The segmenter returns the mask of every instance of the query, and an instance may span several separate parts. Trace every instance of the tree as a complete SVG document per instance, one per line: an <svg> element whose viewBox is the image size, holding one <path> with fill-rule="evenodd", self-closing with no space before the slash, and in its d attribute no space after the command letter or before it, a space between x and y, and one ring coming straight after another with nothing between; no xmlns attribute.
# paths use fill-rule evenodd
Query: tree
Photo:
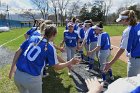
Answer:
<svg viewBox="0 0 140 93"><path fill-rule="evenodd" d="M31 1L38 9L41 13L43 19L47 19L49 8L49 3L48 5L49 1L50 0L31 0Z"/></svg>
<svg viewBox="0 0 140 93"><path fill-rule="evenodd" d="M103 14L103 18L102 21L107 22L108 18L108 14L112 6L112 0L95 0L94 5L93 3L93 7L95 5L99 6L99 7Z"/></svg>
<svg viewBox="0 0 140 93"><path fill-rule="evenodd" d="M58 11L57 10L58 5L58 1L56 0L51 0L51 1L55 15L56 26L58 22L57 21L57 17L58 19L57 14Z"/></svg>
<svg viewBox="0 0 140 93"><path fill-rule="evenodd" d="M22 14L19 15L26 18L29 18L35 20L36 19L35 16L36 14L32 12L32 9L30 9L22 11Z"/></svg>
<svg viewBox="0 0 140 93"><path fill-rule="evenodd" d="M77 1L72 2L71 6L70 4L68 11L70 12L68 12L70 19L75 15L77 15L75 16L79 15L80 10L80 6L79 3L80 5L80 0L75 0Z"/></svg>
<svg viewBox="0 0 140 93"><path fill-rule="evenodd" d="M103 21L104 17L103 11L102 10L102 6L96 5L94 5L91 10L90 15L91 15L90 18L91 19L94 21Z"/></svg>
<svg viewBox="0 0 140 93"><path fill-rule="evenodd" d="M61 17L61 27L64 23L64 13L66 10L67 5L68 5L70 0L58 0L58 7L60 11Z"/></svg>
<svg viewBox="0 0 140 93"><path fill-rule="evenodd" d="M87 5L85 3L84 6L81 8L80 13L80 20L83 21L91 19L90 18L90 14L87 8Z"/></svg>

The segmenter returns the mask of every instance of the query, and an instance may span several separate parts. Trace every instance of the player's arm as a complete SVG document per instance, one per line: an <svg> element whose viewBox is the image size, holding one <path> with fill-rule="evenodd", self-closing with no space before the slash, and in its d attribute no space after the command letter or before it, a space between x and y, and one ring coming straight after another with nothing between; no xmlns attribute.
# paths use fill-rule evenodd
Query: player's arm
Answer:
<svg viewBox="0 0 140 93"><path fill-rule="evenodd" d="M10 80L12 76L16 69L16 63L22 51L22 49L20 47L16 52L14 56L13 62L11 68L9 75L9 78Z"/></svg>
<svg viewBox="0 0 140 93"><path fill-rule="evenodd" d="M77 58L72 58L71 60L66 62L67 63L60 63L56 64L53 66L55 70L60 70L71 65L74 65L80 62L81 60Z"/></svg>
<svg viewBox="0 0 140 93"><path fill-rule="evenodd" d="M60 63L66 63L66 62L63 58L58 55L57 54L57 58Z"/></svg>
<svg viewBox="0 0 140 93"><path fill-rule="evenodd" d="M58 47L58 46L54 44L54 46L56 49L61 51L62 53L64 50L64 48L62 47Z"/></svg>

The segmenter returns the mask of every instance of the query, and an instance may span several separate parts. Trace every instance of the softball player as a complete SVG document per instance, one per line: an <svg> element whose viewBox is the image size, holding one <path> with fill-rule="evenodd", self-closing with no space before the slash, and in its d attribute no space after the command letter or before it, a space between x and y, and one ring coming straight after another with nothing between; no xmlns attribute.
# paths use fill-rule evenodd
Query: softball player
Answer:
<svg viewBox="0 0 140 93"><path fill-rule="evenodd" d="M99 23L96 25L92 27L95 31L95 32L98 36L97 47L89 52L87 53L90 54L94 52L99 51L98 55L100 66L100 70L102 74L103 81L106 82L106 76L104 72L103 71L103 70L105 63L109 61L110 51L111 44L110 41L110 36L105 32L103 32L103 26L101 21L100 23ZM112 71L110 68L109 72L111 79L115 79L114 78L112 75Z"/></svg>
<svg viewBox="0 0 140 93"><path fill-rule="evenodd" d="M89 51L94 49L97 45L97 37L95 36L95 32L93 28L92 30L92 26L91 28L92 24L91 21L87 20L86 20L84 24L85 26L85 32L86 30L85 36L80 48L82 48L85 44L86 51ZM91 55L89 55L89 60L88 58L89 62L89 69L86 70L91 70L93 67L93 65L96 53L91 53Z"/></svg>
<svg viewBox="0 0 140 93"><path fill-rule="evenodd" d="M40 36L41 34L40 29L39 29L41 24L45 21L43 20L35 20L34 25L33 27L24 34L26 40L27 39L30 37L35 35L36 36Z"/></svg>
<svg viewBox="0 0 140 93"><path fill-rule="evenodd" d="M70 30L64 31L64 38L61 44L59 45L62 46L64 45L65 42L65 46L67 54L67 61L68 61L73 58L75 53L76 53L76 51L78 44L78 34L74 32L73 23L72 22L68 23L68 29ZM68 75L70 75L70 72L68 72Z"/></svg>
<svg viewBox="0 0 140 93"><path fill-rule="evenodd" d="M126 10L122 12L121 12L118 19L116 21L128 26L124 31L122 36L121 45L120 43L120 48L115 56L110 62L106 64L106 66L104 70L107 71L111 66L111 65L115 63L115 62L121 55L125 50L126 48L127 52L127 57L128 55L129 59L127 67L127 75L128 77L135 76L138 74L140 74L140 48L139 50L140 46L140 23L137 23L137 21L135 13L133 10Z"/></svg>
<svg viewBox="0 0 140 93"><path fill-rule="evenodd" d="M78 25L77 34L78 32L79 42L80 44L78 45L81 45L83 41L85 36L85 32L83 27L83 23L79 22ZM79 52L81 55L82 61L83 59L83 49L80 49Z"/></svg>
<svg viewBox="0 0 140 93"><path fill-rule="evenodd" d="M10 80L12 76L14 72L15 72L14 79L15 83L17 87L20 92L21 93L42 93L42 78L40 74L41 74L41 69L43 68L44 64L49 64L49 66L53 66L54 68L54 69L58 70L63 69L63 68L68 66L71 65L78 63L80 60L75 58L69 61L70 62L62 63L58 63L56 52L55 47L54 49L53 43L52 43L55 37L57 32L56 28L52 26L48 26L47 28L46 26L44 37L42 38L43 37L34 36L26 40L20 47L17 51L14 57L14 58L9 75ZM60 59L59 61L61 61ZM17 66L17 70L16 68ZM15 71L16 70L16 73Z"/></svg>

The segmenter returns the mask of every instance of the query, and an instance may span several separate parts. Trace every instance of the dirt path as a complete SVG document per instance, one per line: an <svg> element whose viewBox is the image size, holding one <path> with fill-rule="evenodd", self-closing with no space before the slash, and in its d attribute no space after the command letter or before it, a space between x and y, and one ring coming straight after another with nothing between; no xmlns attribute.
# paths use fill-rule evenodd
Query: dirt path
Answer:
<svg viewBox="0 0 140 93"><path fill-rule="evenodd" d="M13 58L14 54L15 53L5 48L0 47L0 67L4 67L2 66L6 65L10 63L11 65Z"/></svg>
<svg viewBox="0 0 140 93"><path fill-rule="evenodd" d="M113 56L117 53L118 48L119 50L121 40L121 36L115 36L111 37L111 42L113 50L112 49L111 53ZM128 58L126 56L126 52L122 53L124 54L118 59L120 59L125 62L129 61L128 60Z"/></svg>

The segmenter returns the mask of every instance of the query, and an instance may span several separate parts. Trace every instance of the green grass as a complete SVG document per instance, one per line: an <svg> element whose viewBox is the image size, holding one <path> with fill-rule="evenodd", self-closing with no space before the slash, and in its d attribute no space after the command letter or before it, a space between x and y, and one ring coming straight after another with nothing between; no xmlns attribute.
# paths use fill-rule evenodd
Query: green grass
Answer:
<svg viewBox="0 0 140 93"><path fill-rule="evenodd" d="M127 26L121 26L117 25L119 26L115 25L117 26L111 25L113 26L104 26L104 30L106 33L107 31L109 35L112 36L121 36L123 31L126 27Z"/></svg>
<svg viewBox="0 0 140 93"><path fill-rule="evenodd" d="M51 68L50 70L50 76L44 79L43 80L43 93L77 93L74 82L73 82L72 78L70 78L67 74L67 69L62 70L58 72L54 72ZM13 79L11 80L8 79L8 74L10 69L10 65L8 65L0 69L0 76L2 76L2 80L0 80L0 93L18 93L15 85ZM6 42L19 36L20 35L24 34L29 28L21 28L19 29L14 29L9 32L6 32L0 33L0 45ZM120 60L118 60L113 66L113 72L115 76L115 78L121 77L125 77L126 75L126 63L125 63ZM118 35L122 35L122 30L123 32L124 28L123 26L116 27L118 26L105 26L105 31L107 31L111 36ZM10 49L15 51L25 39L24 40L24 36L22 36L22 37L16 40L5 45L4 47L8 47ZM56 39L54 41L56 45L59 45L63 37L63 35L64 27L59 27L58 29L58 33Z"/></svg>

